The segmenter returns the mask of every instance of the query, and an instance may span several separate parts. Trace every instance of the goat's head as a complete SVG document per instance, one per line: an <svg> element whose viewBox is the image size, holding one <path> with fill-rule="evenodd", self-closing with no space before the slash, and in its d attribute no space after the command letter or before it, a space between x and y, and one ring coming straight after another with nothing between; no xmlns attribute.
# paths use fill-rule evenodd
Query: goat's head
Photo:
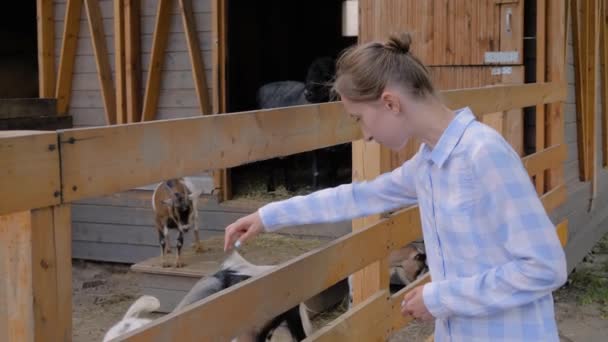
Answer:
<svg viewBox="0 0 608 342"><path fill-rule="evenodd" d="M304 94L307 101L313 103L319 103L328 102L330 99L330 93L331 87L330 83L333 79L335 74L335 62L333 58L329 57L322 57L314 60L307 71L306 81Z"/></svg>
<svg viewBox="0 0 608 342"><path fill-rule="evenodd" d="M171 216L180 231L187 232L193 225L194 208L193 204L194 198L193 193L176 191L168 184L166 184L167 190L170 196L161 201L162 203L167 206Z"/></svg>

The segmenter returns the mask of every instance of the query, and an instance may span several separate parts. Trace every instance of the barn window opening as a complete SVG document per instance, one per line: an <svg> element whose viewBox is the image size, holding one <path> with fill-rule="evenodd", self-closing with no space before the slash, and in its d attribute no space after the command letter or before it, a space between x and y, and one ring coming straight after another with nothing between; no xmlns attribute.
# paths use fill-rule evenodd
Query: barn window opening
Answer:
<svg viewBox="0 0 608 342"><path fill-rule="evenodd" d="M279 0L247 1L228 0L227 5L227 23L226 70L227 78L226 95L227 111L232 112L252 110L262 108L283 107L300 104L304 101L316 103L329 101L321 92L312 85L329 74L333 74L334 61L343 49L357 43L357 37L342 35L342 0L283 1ZM351 182L351 143L252 163L230 169L231 190L234 197L256 195L275 197L283 195L290 196Z"/></svg>

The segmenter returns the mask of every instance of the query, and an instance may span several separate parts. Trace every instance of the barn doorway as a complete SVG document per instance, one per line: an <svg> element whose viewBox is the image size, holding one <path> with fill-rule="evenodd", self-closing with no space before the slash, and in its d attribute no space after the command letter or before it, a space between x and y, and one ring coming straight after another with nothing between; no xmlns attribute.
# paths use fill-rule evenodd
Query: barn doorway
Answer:
<svg viewBox="0 0 608 342"><path fill-rule="evenodd" d="M0 55L0 99L15 98L38 98L38 72L37 49L37 20L36 1L30 0L28 1L14 1L6 2L4 10L0 14Z"/></svg>
<svg viewBox="0 0 608 342"><path fill-rule="evenodd" d="M227 76L226 95L227 111L232 112L260 109L256 95L259 88L265 84L277 81L295 81L304 82L310 65L316 58L325 57L336 58L343 49L357 43L357 37L346 37L342 35L342 0L326 0L294 1L272 0L246 1L228 0L226 8L227 18L226 72ZM290 196L351 182L351 151L350 143L311 152L306 152L284 158L261 161L230 169L229 180L233 197L254 195L275 197L282 195Z"/></svg>

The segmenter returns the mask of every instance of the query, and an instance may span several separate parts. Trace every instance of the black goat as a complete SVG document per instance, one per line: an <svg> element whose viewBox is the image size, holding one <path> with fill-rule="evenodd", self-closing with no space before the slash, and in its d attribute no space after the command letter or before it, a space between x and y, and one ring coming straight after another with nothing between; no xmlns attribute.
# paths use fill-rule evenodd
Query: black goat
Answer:
<svg viewBox="0 0 608 342"><path fill-rule="evenodd" d="M258 108L263 109L301 105L307 104L328 102L330 100L331 84L335 74L335 60L330 57L321 57L314 60L308 68L305 82L293 81L281 81L269 83L262 86L258 91L257 96ZM270 166L271 170L267 184L267 191L274 191L276 187L276 171L281 172L285 181L285 186L288 191L293 191L293 185L288 178L287 165L291 158L286 157L272 159ZM318 186L319 173L318 162L318 154L315 150L312 154L312 185L315 190Z"/></svg>

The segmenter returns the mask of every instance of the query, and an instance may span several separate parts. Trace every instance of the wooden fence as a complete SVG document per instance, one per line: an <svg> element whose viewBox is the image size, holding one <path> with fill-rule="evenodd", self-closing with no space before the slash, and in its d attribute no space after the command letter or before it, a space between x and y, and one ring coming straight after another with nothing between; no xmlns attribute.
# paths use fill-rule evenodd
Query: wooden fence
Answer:
<svg viewBox="0 0 608 342"><path fill-rule="evenodd" d="M361 139L359 127L343 110L341 102L325 104L129 124L97 128L60 130L55 132L0 132L0 273L6 274L0 282L0 341L71 341L71 248L70 203L76 200L110 194L169 178L240 165L253 161L297 153ZM263 276L251 279L212 296L182 311L164 316L148 326L120 339L126 341L176 341L227 340L251 326L262 322L314 295L372 263L385 259L391 251L421 237L420 219L417 207L411 207L285 263ZM388 278L379 289L327 326L307 339L314 340L383 340L412 320L400 315L400 300L412 287L430 280L426 277L392 295L388 291ZM444 91L442 95L449 108L469 106L480 119L486 114L566 100L566 86L563 82L527 84ZM531 177L562 168L567 153L564 144L554 144L522 159ZM554 186L538 193L549 212L565 201L566 189L561 181ZM565 242L566 222L557 226L560 237Z"/></svg>

